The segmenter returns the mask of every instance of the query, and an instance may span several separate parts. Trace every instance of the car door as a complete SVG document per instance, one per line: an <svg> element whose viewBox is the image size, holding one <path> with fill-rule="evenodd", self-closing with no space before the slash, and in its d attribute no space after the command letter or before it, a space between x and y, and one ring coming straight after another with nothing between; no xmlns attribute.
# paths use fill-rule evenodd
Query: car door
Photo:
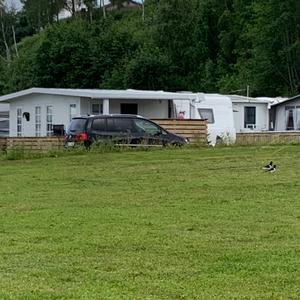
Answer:
<svg viewBox="0 0 300 300"><path fill-rule="evenodd" d="M130 144L131 142L133 123L132 118L122 117L110 117L112 118L107 118L107 133L108 135L114 142L126 144Z"/></svg>
<svg viewBox="0 0 300 300"><path fill-rule="evenodd" d="M106 118L96 118L92 119L89 128L89 136L92 141L94 141L108 138L107 131L106 126L107 128L106 122Z"/></svg>

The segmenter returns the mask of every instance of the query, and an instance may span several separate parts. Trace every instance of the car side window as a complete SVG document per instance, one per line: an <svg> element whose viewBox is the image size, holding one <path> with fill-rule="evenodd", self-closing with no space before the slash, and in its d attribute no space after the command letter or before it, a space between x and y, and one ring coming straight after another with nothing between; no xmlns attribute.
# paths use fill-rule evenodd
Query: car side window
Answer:
<svg viewBox="0 0 300 300"><path fill-rule="evenodd" d="M105 120L104 118L100 118L98 119L94 119L92 125L92 129L98 131L105 131L106 127L105 124Z"/></svg>
<svg viewBox="0 0 300 300"><path fill-rule="evenodd" d="M148 120L139 119L135 119L134 122L136 126L138 132L144 132L150 135L154 135L159 134L162 132L160 128L161 127L159 127L151 122L147 121Z"/></svg>
<svg viewBox="0 0 300 300"><path fill-rule="evenodd" d="M107 129L108 131L121 132L127 132L132 131L133 128L132 123L132 119L128 118L108 118L107 121Z"/></svg>

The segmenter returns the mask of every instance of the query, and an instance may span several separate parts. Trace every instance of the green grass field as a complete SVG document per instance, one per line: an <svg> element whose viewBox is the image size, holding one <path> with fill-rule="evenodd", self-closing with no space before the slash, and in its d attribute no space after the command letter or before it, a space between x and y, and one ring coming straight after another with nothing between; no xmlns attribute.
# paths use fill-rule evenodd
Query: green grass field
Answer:
<svg viewBox="0 0 300 300"><path fill-rule="evenodd" d="M259 147L223 147L212 149L185 149L123 152L117 153L88 154L12 161L0 160L0 244L0 299L300 299L300 146L280 146ZM272 159L279 166L278 171L270 175L260 169Z"/></svg>

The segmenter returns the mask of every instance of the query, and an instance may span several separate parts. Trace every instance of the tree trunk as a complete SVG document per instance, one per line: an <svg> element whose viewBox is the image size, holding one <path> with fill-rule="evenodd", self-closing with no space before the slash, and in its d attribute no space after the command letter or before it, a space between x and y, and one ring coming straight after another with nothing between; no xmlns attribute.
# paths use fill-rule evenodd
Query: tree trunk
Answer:
<svg viewBox="0 0 300 300"><path fill-rule="evenodd" d="M2 20L1 23L1 27L3 39L3 42L5 47L6 53L6 57L8 64L11 60L11 55L9 47L7 43L5 32L4 24ZM3 18L2 13L1 11L1 19Z"/></svg>
<svg viewBox="0 0 300 300"><path fill-rule="evenodd" d="M144 22L145 18L145 11L144 0L142 0L142 19Z"/></svg>
<svg viewBox="0 0 300 300"><path fill-rule="evenodd" d="M92 8L89 8L88 10L89 14L90 21L91 23L93 19L92 14L93 16L92 12Z"/></svg>
<svg viewBox="0 0 300 300"><path fill-rule="evenodd" d="M285 56L287 72L288 72L289 84L290 91L293 93L294 88L293 87L293 79L291 67L290 60L290 53L288 48L289 44L289 34L286 28L283 34L283 43L285 50Z"/></svg>
<svg viewBox="0 0 300 300"><path fill-rule="evenodd" d="M72 16L75 16L76 11L75 4L75 0L72 0L71 3L72 7L71 8L72 12Z"/></svg>
<svg viewBox="0 0 300 300"><path fill-rule="evenodd" d="M101 0L103 13L103 17L105 20L106 17L106 13L104 0Z"/></svg>
<svg viewBox="0 0 300 300"><path fill-rule="evenodd" d="M14 26L12 26L12 30L13 36L14 46L17 58L18 57L19 58L18 50L17 45L15 33Z"/></svg>

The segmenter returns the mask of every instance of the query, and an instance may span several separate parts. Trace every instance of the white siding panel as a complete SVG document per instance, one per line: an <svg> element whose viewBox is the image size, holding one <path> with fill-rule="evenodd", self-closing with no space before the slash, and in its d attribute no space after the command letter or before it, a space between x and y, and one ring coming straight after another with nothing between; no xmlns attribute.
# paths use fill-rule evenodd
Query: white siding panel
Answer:
<svg viewBox="0 0 300 300"><path fill-rule="evenodd" d="M91 114L91 103L103 103L103 101L99 99L82 98L74 96L39 94L31 94L33 95L28 95L17 98L10 103L10 136L17 136L17 115L16 108L21 106L23 112L30 112L30 120L26 121L23 117L23 136L31 137L35 136L35 106L41 106L41 136L47 136L46 125L46 109L50 104L53 108L53 120L52 124L63 124L67 128L70 117L70 104L76 104L79 115L84 115ZM111 99L109 102L110 113L120 113L120 109L121 103L138 103L138 114L147 118L168 118L168 100L119 100Z"/></svg>
<svg viewBox="0 0 300 300"><path fill-rule="evenodd" d="M91 113L90 110L90 99L88 98L81 98L80 101L80 114L83 115L87 115Z"/></svg>
<svg viewBox="0 0 300 300"><path fill-rule="evenodd" d="M265 103L233 103L234 116L234 120L236 131L237 133L242 132L249 131L253 130L249 129L244 128L244 111L245 107L249 106L250 107L256 107L256 127L257 128L252 131L261 131L268 130L269 118L268 105Z"/></svg>
<svg viewBox="0 0 300 300"><path fill-rule="evenodd" d="M31 137L35 136L35 106L41 106L41 136L46 136L46 109L47 105L53 105L53 124L64 124L66 129L69 123L70 109L70 104L76 104L79 109L80 105L80 97L72 97L66 96L34 94L35 95L26 96L18 98L10 103L10 136L17 136L17 119L16 108L21 106L23 112L30 112L30 120L26 121L23 117L23 136Z"/></svg>

